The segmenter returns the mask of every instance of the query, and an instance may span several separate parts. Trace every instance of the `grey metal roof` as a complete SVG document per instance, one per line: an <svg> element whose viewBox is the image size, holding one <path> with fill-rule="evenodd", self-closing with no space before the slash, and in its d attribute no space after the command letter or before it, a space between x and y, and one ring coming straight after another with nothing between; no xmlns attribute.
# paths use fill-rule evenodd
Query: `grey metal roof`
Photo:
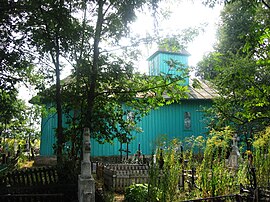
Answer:
<svg viewBox="0 0 270 202"><path fill-rule="evenodd" d="M194 79L189 79L188 94L188 99L212 99L218 96L217 91L216 92L212 86L211 88L211 84L208 82L207 81L196 78ZM196 80L196 86L195 83L194 83ZM198 84L200 85L197 86L197 84Z"/></svg>
<svg viewBox="0 0 270 202"><path fill-rule="evenodd" d="M211 85L208 81L203 80L196 78L192 78L194 79L189 78L189 82L188 91L186 92L188 96L189 97L184 99L195 100L211 100L218 96L218 94ZM139 94L136 96L142 98L149 96L155 96L155 94L150 92L145 93ZM170 99L170 98L165 92L163 96L166 99Z"/></svg>

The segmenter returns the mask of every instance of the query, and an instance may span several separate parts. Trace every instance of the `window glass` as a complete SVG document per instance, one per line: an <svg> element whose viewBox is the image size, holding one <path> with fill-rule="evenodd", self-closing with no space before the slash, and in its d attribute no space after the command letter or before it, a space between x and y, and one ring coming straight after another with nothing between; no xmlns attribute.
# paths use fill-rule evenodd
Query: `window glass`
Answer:
<svg viewBox="0 0 270 202"><path fill-rule="evenodd" d="M189 112L185 112L184 115L184 129L186 130L190 130L191 128L191 113Z"/></svg>

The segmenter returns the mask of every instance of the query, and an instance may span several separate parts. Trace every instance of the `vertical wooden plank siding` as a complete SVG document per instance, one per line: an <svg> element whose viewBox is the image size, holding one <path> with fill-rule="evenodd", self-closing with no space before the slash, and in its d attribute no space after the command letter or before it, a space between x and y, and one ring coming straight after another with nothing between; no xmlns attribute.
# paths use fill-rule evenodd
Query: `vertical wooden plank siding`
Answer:
<svg viewBox="0 0 270 202"><path fill-rule="evenodd" d="M187 68L188 62L188 56L177 53L160 52L157 54L155 54L148 59L149 63L149 72L150 76L155 76L160 74L161 73L167 74L168 73L175 75L181 75L181 72L177 71L175 70L177 69L171 69L169 72L169 67L166 62L170 60L178 61L179 62L183 65L184 65L184 68ZM189 79L187 78L186 77L184 85L188 85L189 83Z"/></svg>
<svg viewBox="0 0 270 202"><path fill-rule="evenodd" d="M57 125L57 116L56 111L55 113L51 113L45 117L42 117L41 126L41 132L40 151L40 155L45 156L50 156L54 155L53 145L56 143L56 134L55 136ZM46 105L46 109L48 112L50 108L54 107L55 106L51 103L49 103ZM65 115L63 115L63 127L66 127L67 125L66 123L67 119Z"/></svg>
<svg viewBox="0 0 270 202"><path fill-rule="evenodd" d="M196 100L188 100L186 101L182 101L182 104L174 104L167 106L162 107L157 110L152 111L148 116L143 118L142 122L139 124L144 132L136 135L136 139L130 144L130 148L134 150L130 152L135 153L137 149L139 143L144 154L150 154L155 148L155 142L160 135L165 135L169 138L178 138L182 140L186 137L193 135L196 137L200 135L204 136L206 131L206 123L203 117L202 107L209 107L211 104L211 102L206 100L202 101ZM184 112L191 112L191 130L185 130L184 128Z"/></svg>
<svg viewBox="0 0 270 202"><path fill-rule="evenodd" d="M50 114L46 117L42 117L41 126L41 133L40 150L40 155L45 156L52 156L54 153L53 149L53 145L56 141L55 133L55 129L57 126L57 118L56 114ZM50 105L47 105L47 111L48 109Z"/></svg>
<svg viewBox="0 0 270 202"><path fill-rule="evenodd" d="M192 135L197 136L201 135L205 135L206 129L206 124L203 118L203 108L211 106L211 100L184 100L179 104L172 104L168 106L164 106L156 110L151 111L150 114L142 119L142 121L137 125L142 128L143 132L137 134L133 134L135 138L130 144L129 147L131 154L135 154L138 148L138 144L140 143L141 149L143 154L150 155L155 148L155 143L157 138L161 135L166 135L170 138L175 138L183 139ZM41 155L46 156L53 155L53 149L52 147L55 142L55 130L57 118L53 114L48 117L43 119L42 124L41 151ZM92 139L91 141L92 147L91 152L93 156L106 156L119 155L120 144L116 139L112 145L107 143L101 144ZM190 112L191 116L191 130L185 130L184 125L184 116L185 112ZM126 147L126 143L123 146L124 150Z"/></svg>
<svg viewBox="0 0 270 202"><path fill-rule="evenodd" d="M143 154L150 155L155 148L156 139L161 135L166 135L170 138L176 137L180 139L193 135L195 136L204 135L206 131L206 123L204 122L202 108L211 106L211 100L203 100L187 99L189 100L184 100L179 104L172 104L168 106L164 106L156 110L154 110L147 116L142 119L142 121L137 125L142 128L143 132L138 134L132 134L136 138L129 144L129 149L134 155L138 148L138 144L140 144ZM188 61L188 55L183 54L158 51L149 58L149 70L150 76L157 75L160 73L168 73L169 67L165 62L172 59L181 63L187 67ZM53 145L55 142L55 131L57 120L56 116L52 114L42 119L42 125L41 129L42 134L41 141L40 154L46 156L53 155ZM106 156L119 155L120 143L116 140L114 140L113 144L100 144L92 139L92 148L91 152L93 156ZM185 112L189 115L190 114L191 129L185 129L184 122ZM172 71L171 73L177 75L181 74L181 72ZM187 77L184 85L188 85L189 81ZM126 149L126 144L124 144L122 148ZM66 122L65 116L63 116L63 121Z"/></svg>

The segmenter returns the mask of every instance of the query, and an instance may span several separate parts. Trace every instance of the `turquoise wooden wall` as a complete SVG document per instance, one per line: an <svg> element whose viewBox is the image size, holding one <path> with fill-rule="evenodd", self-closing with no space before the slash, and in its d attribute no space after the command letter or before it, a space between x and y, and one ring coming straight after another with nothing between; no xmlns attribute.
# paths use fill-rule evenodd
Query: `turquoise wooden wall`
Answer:
<svg viewBox="0 0 270 202"><path fill-rule="evenodd" d="M138 149L138 144L140 144L142 152L147 155L152 153L152 150L155 149L155 143L157 138L161 135L166 135L170 138L176 137L181 139L193 135L195 136L204 135L206 131L206 124L203 115L203 108L207 108L211 106L211 100L198 100L190 99L188 100L184 100L179 104L173 104L166 106L164 106L156 110L152 110L148 116L144 117L138 126L142 128L143 132L138 134L132 134L136 138L129 144L129 149L133 155ZM171 59L176 60L187 66L189 53L171 53L163 51L157 51L148 59L149 65L149 71L150 75L157 75L162 72L167 74L169 67L165 62ZM47 156L53 155L53 145L55 142L55 131L57 120L56 115L51 115L42 119L42 125L41 129L42 135L41 140L40 155ZM92 148L91 152L93 156L104 156L119 155L120 144L116 139L113 144L100 144L94 140L91 140ZM185 112L189 112L191 116L191 126L190 130L185 130L184 125L184 116ZM169 72L179 75L180 72L173 71ZM189 83L187 78L185 82L185 86ZM123 147L125 150L126 146L124 143Z"/></svg>
<svg viewBox="0 0 270 202"><path fill-rule="evenodd" d="M40 155L46 156L50 156L54 154L53 146L56 141L55 131L57 127L57 116L56 112L54 113L49 113L49 115L45 117L42 117L41 124L41 134L40 151ZM66 121L67 121L66 117L64 115L63 118L63 127L67 127ZM46 110L49 111L50 107L56 107L52 105L54 104L48 104L46 106Z"/></svg>
<svg viewBox="0 0 270 202"><path fill-rule="evenodd" d="M167 74L168 73L175 75L181 75L181 72L177 71L175 70L177 69L170 69L169 71L169 66L166 62L172 59L172 60L180 62L183 66L184 64L184 68L187 68L188 62L188 54L177 53L162 51L157 51L157 52L152 55L152 56L148 58L149 72L150 76L155 76L160 74L161 73ZM185 84L183 85L187 85L189 84L189 80L187 77L185 80Z"/></svg>
<svg viewBox="0 0 270 202"><path fill-rule="evenodd" d="M184 100L179 104L173 104L166 106L164 106L156 110L152 110L148 116L144 117L138 125L142 128L143 132L142 133L134 134L135 139L130 143L129 147L132 156L138 149L138 144L140 143L142 152L147 155L151 154L153 149L155 149L155 142L157 138L161 135L166 135L170 138L176 137L180 139L183 139L192 135L196 136L203 135L204 137L206 130L207 132L204 116L203 108L211 106L211 100L194 100L190 99L188 100ZM53 155L53 150L52 146L55 142L55 133L56 123L57 119L56 116L50 116L42 119L42 133L40 154L44 156L48 156ZM120 144L116 139L113 144L98 144L95 140L91 139L92 148L91 152L92 156L106 156L119 155ZM184 116L185 112L190 112L191 118L191 126L190 130L185 130L184 125ZM126 143L123 146L124 150L126 147Z"/></svg>

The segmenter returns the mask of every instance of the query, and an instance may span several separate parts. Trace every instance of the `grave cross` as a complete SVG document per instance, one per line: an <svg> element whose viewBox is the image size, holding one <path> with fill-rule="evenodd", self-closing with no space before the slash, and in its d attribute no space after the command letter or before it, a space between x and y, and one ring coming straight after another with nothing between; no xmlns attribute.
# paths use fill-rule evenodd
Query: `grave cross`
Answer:
<svg viewBox="0 0 270 202"><path fill-rule="evenodd" d="M237 169L238 167L238 163L240 162L238 162L240 158L240 153L238 149L237 142L237 134L235 134L232 139L233 143L232 144L232 150L229 157L229 167L233 168L231 169Z"/></svg>
<svg viewBox="0 0 270 202"><path fill-rule="evenodd" d="M237 139L238 141L237 134L235 134L232 139L233 141L232 147L238 147L237 144Z"/></svg>

